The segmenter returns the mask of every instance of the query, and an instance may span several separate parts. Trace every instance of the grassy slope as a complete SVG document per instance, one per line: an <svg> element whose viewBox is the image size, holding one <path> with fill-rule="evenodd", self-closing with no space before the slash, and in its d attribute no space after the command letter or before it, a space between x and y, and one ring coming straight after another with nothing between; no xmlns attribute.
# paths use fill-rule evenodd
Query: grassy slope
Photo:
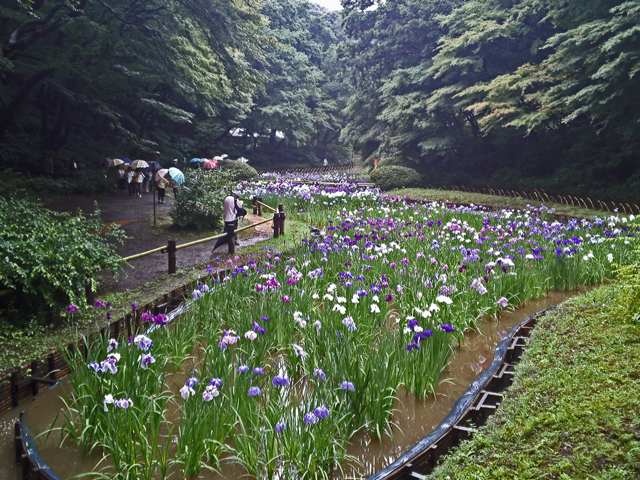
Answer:
<svg viewBox="0 0 640 480"><path fill-rule="evenodd" d="M533 333L530 346L517 369L514 383L497 412L476 436L459 447L427 478L432 479L640 479L640 324L635 321L637 314L622 310L615 297L621 286L616 282L566 302L542 319ZM639 282L636 276L634 289L637 294Z"/></svg>
<svg viewBox="0 0 640 480"><path fill-rule="evenodd" d="M394 196L407 197L418 200L437 201L445 201L449 203L462 204L471 204L507 208L511 207L518 208L523 208L529 205L536 207L540 207L540 202L528 199L489 195L468 192L454 191L447 191L431 189L408 188L404 189L392 190L384 193ZM549 208L554 208L556 214L574 216L580 218L588 218L593 215L597 214L601 216L610 213L597 210L593 210L575 206L550 202L545 202L544 205Z"/></svg>

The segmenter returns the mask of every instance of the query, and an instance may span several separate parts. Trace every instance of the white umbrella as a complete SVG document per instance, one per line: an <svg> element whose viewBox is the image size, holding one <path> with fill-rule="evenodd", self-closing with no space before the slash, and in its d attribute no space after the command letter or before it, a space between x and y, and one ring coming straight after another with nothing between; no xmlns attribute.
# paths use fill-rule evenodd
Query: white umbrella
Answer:
<svg viewBox="0 0 640 480"><path fill-rule="evenodd" d="M149 164L145 161L140 159L137 159L133 161L130 166L135 169L140 168L149 168Z"/></svg>
<svg viewBox="0 0 640 480"><path fill-rule="evenodd" d="M123 165L125 162L123 160L119 159L112 159L108 161L106 165L108 167L112 167L120 165Z"/></svg>

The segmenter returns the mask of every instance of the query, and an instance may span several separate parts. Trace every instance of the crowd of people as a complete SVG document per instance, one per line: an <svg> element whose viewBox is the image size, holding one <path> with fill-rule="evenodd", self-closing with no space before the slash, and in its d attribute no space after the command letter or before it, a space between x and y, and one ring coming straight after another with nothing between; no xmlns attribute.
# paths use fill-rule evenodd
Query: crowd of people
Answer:
<svg viewBox="0 0 640 480"><path fill-rule="evenodd" d="M118 167L119 185L120 190L128 190L129 196L137 197L141 198L143 193L150 193L154 185L158 193L157 203L165 204L166 187L171 187L174 195L174 199L177 199L179 187L179 183L172 178L167 179L163 177L156 178L156 170L149 168L133 168L125 164ZM177 166L177 160L173 160L172 167Z"/></svg>

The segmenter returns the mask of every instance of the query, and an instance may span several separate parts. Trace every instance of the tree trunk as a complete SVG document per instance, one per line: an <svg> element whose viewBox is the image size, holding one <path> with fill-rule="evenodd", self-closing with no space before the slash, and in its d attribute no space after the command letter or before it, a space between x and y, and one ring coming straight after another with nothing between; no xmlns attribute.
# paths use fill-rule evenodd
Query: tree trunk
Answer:
<svg viewBox="0 0 640 480"><path fill-rule="evenodd" d="M41 71L35 74L25 82L22 87L9 103L1 108L0 109L0 139L2 137L12 122L21 105L24 103L32 89L41 81L55 72L56 68L50 68Z"/></svg>

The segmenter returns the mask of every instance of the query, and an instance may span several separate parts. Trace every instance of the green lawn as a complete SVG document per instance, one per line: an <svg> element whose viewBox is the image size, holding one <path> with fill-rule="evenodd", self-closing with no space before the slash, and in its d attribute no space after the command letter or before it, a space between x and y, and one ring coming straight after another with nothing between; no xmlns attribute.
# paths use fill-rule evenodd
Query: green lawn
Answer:
<svg viewBox="0 0 640 480"><path fill-rule="evenodd" d="M428 479L512 479L516 480L541 479L640 479L640 324L637 319L640 280L637 265L630 269L626 277L566 302L543 318L533 332L528 349L517 369L514 383L497 412L475 437L459 446Z"/></svg>

